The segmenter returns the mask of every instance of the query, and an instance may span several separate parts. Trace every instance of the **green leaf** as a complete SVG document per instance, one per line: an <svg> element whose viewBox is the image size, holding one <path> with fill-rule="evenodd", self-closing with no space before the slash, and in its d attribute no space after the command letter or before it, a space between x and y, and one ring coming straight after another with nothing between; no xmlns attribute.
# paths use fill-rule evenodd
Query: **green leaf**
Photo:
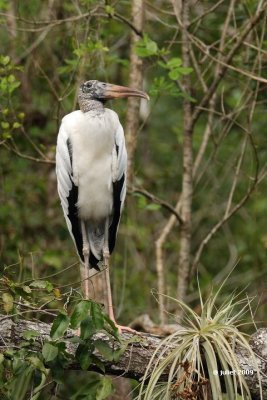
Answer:
<svg viewBox="0 0 267 400"><path fill-rule="evenodd" d="M10 57L8 56L0 56L0 64L4 66L7 66L5 65L9 64L10 60Z"/></svg>
<svg viewBox="0 0 267 400"><path fill-rule="evenodd" d="M186 75L190 74L193 70L192 68L188 67L181 67L180 66L179 71L181 75Z"/></svg>
<svg viewBox="0 0 267 400"><path fill-rule="evenodd" d="M140 57L148 57L153 55L157 55L158 51L158 48L157 43L152 40L146 35L144 35L144 37L137 42L135 49L135 53Z"/></svg>
<svg viewBox="0 0 267 400"><path fill-rule="evenodd" d="M44 358L45 361L48 362L53 360L57 357L58 353L58 348L52 344L50 343L45 343L42 349L42 354Z"/></svg>
<svg viewBox="0 0 267 400"><path fill-rule="evenodd" d="M44 280L36 280L30 283L31 288L32 287L41 289L45 289L49 292L51 292L53 289L53 284L51 282Z"/></svg>
<svg viewBox="0 0 267 400"><path fill-rule="evenodd" d="M151 40L149 40L146 45L146 48L149 54L152 55L157 53L158 48L157 43Z"/></svg>
<svg viewBox="0 0 267 400"><path fill-rule="evenodd" d="M12 127L14 128L12 129L17 129L21 127L22 126L21 123L17 122L14 122Z"/></svg>
<svg viewBox="0 0 267 400"><path fill-rule="evenodd" d="M24 331L22 335L24 339L28 340L32 340L30 339L40 336L40 333L36 331L32 330L26 330L28 331Z"/></svg>
<svg viewBox="0 0 267 400"><path fill-rule="evenodd" d="M104 374L105 372L105 366L101 360L93 354L91 355L92 361L92 363L98 367Z"/></svg>
<svg viewBox="0 0 267 400"><path fill-rule="evenodd" d="M9 111L9 110L10 109L6 108L2 110L1 109L1 113L6 116L7 114L8 116Z"/></svg>
<svg viewBox="0 0 267 400"><path fill-rule="evenodd" d="M0 354L0 364L2 364L4 360L4 356L1 352Z"/></svg>
<svg viewBox="0 0 267 400"><path fill-rule="evenodd" d="M44 281L46 282L46 289L48 293L52 292L54 288L54 287L52 283L48 281Z"/></svg>
<svg viewBox="0 0 267 400"><path fill-rule="evenodd" d="M96 330L99 330L103 328L104 326L104 316L101 309L100 305L96 303L92 302L91 303L91 312L92 320Z"/></svg>
<svg viewBox="0 0 267 400"><path fill-rule="evenodd" d="M181 95L181 93L177 87L174 83L175 82L167 81L163 76L159 78L154 78L153 82L150 89L149 94L152 96L157 96L161 95L165 93L169 96L170 95L174 97L182 96Z"/></svg>
<svg viewBox="0 0 267 400"><path fill-rule="evenodd" d="M89 367L92 362L91 354L92 352L91 348L87 345L83 344L80 344L77 349L76 351L76 355L75 355L79 362L82 369L84 370L88 370Z"/></svg>
<svg viewBox="0 0 267 400"><path fill-rule="evenodd" d="M182 60L180 59L181 58L175 57L168 60L167 65L167 66L169 69L173 69L181 66L182 64Z"/></svg>
<svg viewBox="0 0 267 400"><path fill-rule="evenodd" d="M113 349L111 349L109 345L104 341L99 339L97 339L94 343L94 344L96 348L99 352L105 359L109 361L113 361L114 359L113 353Z"/></svg>
<svg viewBox="0 0 267 400"><path fill-rule="evenodd" d="M10 74L7 79L9 83L14 83L16 80L15 76L12 74Z"/></svg>
<svg viewBox="0 0 267 400"><path fill-rule="evenodd" d="M26 285L23 285L22 288L25 293L30 294L32 292L30 287Z"/></svg>
<svg viewBox="0 0 267 400"><path fill-rule="evenodd" d="M42 280L36 280L30 283L30 285L31 287L43 289L46 287L46 281Z"/></svg>
<svg viewBox="0 0 267 400"><path fill-rule="evenodd" d="M5 131L7 132L4 132L2 136L3 136L3 139L10 139L12 137L9 131Z"/></svg>
<svg viewBox="0 0 267 400"><path fill-rule="evenodd" d="M69 317L66 314L60 313L55 319L52 326L50 333L50 337L53 339L57 339L63 336L67 329L69 325L70 321Z"/></svg>
<svg viewBox="0 0 267 400"><path fill-rule="evenodd" d="M80 326L81 321L87 317L89 311L91 306L91 302L86 300L83 300L76 305L70 319L71 327L74 329Z"/></svg>
<svg viewBox="0 0 267 400"><path fill-rule="evenodd" d="M96 394L96 400L103 400L105 399L112 393L113 389L111 378L105 376L101 378Z"/></svg>
<svg viewBox="0 0 267 400"><path fill-rule="evenodd" d="M118 329L114 322L114 321L111 320L107 314L104 314L104 318L108 325L108 326L105 327L106 331L113 335L120 343L120 337ZM108 329L109 326L112 329Z"/></svg>
<svg viewBox="0 0 267 400"><path fill-rule="evenodd" d="M81 331L80 333L80 337L85 340L92 336L96 331L95 326L94 324L91 316L87 316L84 320L82 320L80 327Z"/></svg>
<svg viewBox="0 0 267 400"><path fill-rule="evenodd" d="M1 123L1 127L4 129L9 129L10 127L10 126L9 122L2 121Z"/></svg>
<svg viewBox="0 0 267 400"><path fill-rule="evenodd" d="M115 10L112 6L108 5L106 5L105 8L106 13L110 15L110 16L114 16Z"/></svg>
<svg viewBox="0 0 267 400"><path fill-rule="evenodd" d="M169 78L172 80L177 80L180 76L180 72L178 68L176 69L172 69L168 74Z"/></svg>
<svg viewBox="0 0 267 400"><path fill-rule="evenodd" d="M8 313L12 311L13 307L13 302L14 300L11 294L7 293L3 293L2 298L4 304L3 305L5 312Z"/></svg>

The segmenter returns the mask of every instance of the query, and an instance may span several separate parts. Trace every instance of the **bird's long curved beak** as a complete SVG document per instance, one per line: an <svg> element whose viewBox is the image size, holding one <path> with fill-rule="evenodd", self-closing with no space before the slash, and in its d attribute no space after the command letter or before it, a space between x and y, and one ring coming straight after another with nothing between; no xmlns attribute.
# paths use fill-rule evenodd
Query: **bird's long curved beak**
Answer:
<svg viewBox="0 0 267 400"><path fill-rule="evenodd" d="M144 92L139 90L127 87L116 85L110 84L106 84L106 89L104 95L106 99L112 99L130 97L140 97L145 99L148 100L150 99L148 95Z"/></svg>

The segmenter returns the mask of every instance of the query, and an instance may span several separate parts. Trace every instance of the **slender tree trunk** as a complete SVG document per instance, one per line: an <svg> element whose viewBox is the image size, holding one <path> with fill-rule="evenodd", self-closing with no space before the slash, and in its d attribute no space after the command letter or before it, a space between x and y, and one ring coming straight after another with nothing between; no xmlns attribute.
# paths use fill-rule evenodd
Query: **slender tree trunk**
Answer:
<svg viewBox="0 0 267 400"><path fill-rule="evenodd" d="M192 109L190 100L185 97L183 105L183 173L182 182L181 205L181 215L183 222L180 233L180 247L178 269L178 276L177 295L178 299L184 300L186 295L191 262L191 249L192 227L192 207L193 185L193 159L192 136ZM182 50L183 66L187 68L190 67L190 44L187 30L189 25L189 1L185 0L182 4L181 15L182 43ZM190 74L183 77L183 86L187 95L190 96L191 92L191 80Z"/></svg>
<svg viewBox="0 0 267 400"><path fill-rule="evenodd" d="M131 184L133 180L134 156L136 151L139 122L140 99L133 97L129 97L126 118L125 131L128 156L128 184ZM143 64L141 59L135 54L135 45L140 38L133 30L131 34L130 67L129 82L130 87L141 90L143 86ZM143 0L132 0L132 24L141 32L142 32L144 20L144 4Z"/></svg>
<svg viewBox="0 0 267 400"><path fill-rule="evenodd" d="M140 103L140 99L132 97L129 97L126 117L125 130L126 142L128 157L128 165L127 178L128 184L132 185L134 173L133 171L134 165L134 159L137 143L137 138L139 125ZM130 64L129 85L130 87L141 90L143 87L143 64L141 59L135 54L135 46L140 37L132 30L131 35ZM131 390L131 386L129 380L124 378L115 378L112 380L116 390L115 394L108 400L128 400L132 399ZM144 14L144 4L143 0L132 0L132 24L141 32L143 28Z"/></svg>

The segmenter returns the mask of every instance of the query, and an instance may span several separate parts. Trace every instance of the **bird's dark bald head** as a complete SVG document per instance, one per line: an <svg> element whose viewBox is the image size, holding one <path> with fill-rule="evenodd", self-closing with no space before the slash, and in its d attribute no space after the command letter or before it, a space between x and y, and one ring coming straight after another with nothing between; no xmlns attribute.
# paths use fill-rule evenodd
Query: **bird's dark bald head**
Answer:
<svg viewBox="0 0 267 400"><path fill-rule="evenodd" d="M125 98L133 96L134 97L140 97L149 100L149 96L144 92L134 88L124 87L126 86L120 86L108 83L101 82L96 80L88 80L80 85L78 96L78 99L81 110L85 112L84 110L88 110L88 108L92 108L91 106L93 102L97 103L102 103L102 107L105 101L110 99ZM101 106L95 104L96 109ZM88 104L90 101L91 105Z"/></svg>
<svg viewBox="0 0 267 400"><path fill-rule="evenodd" d="M80 85L80 87L78 97L87 100L97 100L104 101L105 99L105 93L107 84L103 82L100 82L96 80L88 80Z"/></svg>

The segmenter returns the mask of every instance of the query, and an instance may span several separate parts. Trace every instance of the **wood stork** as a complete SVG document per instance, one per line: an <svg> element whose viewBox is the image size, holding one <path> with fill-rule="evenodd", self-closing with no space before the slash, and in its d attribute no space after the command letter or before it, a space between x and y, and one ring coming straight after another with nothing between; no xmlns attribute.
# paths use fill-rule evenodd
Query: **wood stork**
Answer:
<svg viewBox="0 0 267 400"><path fill-rule="evenodd" d="M126 182L127 154L125 144L124 133L117 114L104 106L107 100L133 96L149 99L147 94L138 90L92 80L81 83L78 94L78 101L80 109L70 113L62 119L57 141L56 160L56 170L59 195L65 219L71 236L75 244L77 252L82 263L81 272L85 299L90 299L88 278L92 275L92 271L104 269L106 293L105 294L109 317L113 320L119 330L130 330L130 328L119 326L115 321L112 303L109 272L109 257L114 249L118 227L126 193Z"/></svg>

